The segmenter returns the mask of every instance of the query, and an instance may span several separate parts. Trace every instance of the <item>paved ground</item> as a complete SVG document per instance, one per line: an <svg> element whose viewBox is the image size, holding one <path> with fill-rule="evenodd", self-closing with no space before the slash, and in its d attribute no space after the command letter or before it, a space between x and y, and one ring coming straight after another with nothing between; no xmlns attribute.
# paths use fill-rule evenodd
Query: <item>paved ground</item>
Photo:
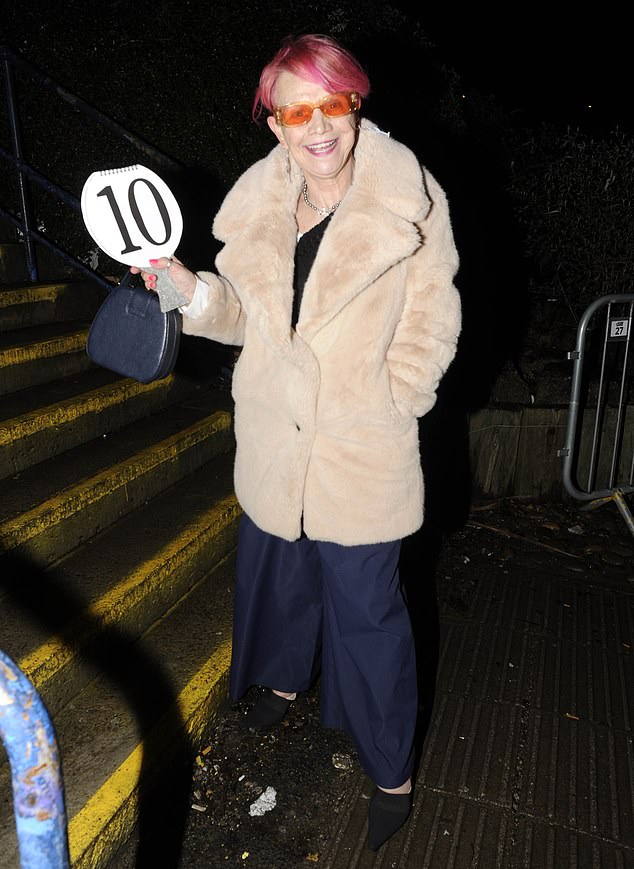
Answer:
<svg viewBox="0 0 634 869"><path fill-rule="evenodd" d="M634 869L634 750L632 746L634 610L634 540L613 505L583 513L574 505L543 506L512 499L476 505L465 527L446 536L438 549L431 533L412 541L404 554L404 567L424 669L421 682L423 739L412 821L375 856L365 845L367 800L373 789L359 767L353 746L346 735L321 729L318 722L319 686L298 700L282 725L264 737L243 732L239 724L254 695L228 707L201 743L195 766L181 867L248 867L262 869L319 866L329 869L379 869ZM276 793L264 815L256 815L250 807L271 787Z"/></svg>

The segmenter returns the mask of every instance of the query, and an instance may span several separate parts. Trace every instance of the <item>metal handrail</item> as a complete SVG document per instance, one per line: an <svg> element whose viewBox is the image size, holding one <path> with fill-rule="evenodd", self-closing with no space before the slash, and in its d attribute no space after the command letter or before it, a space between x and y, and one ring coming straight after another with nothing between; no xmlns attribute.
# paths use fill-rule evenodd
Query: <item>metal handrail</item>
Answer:
<svg viewBox="0 0 634 869"><path fill-rule="evenodd" d="M29 194L28 181L34 182L76 212L81 214L81 206L78 198L69 193L32 167L25 158L23 151L17 97L15 86L15 74L17 70L27 75L39 85L123 140L131 144L138 150L157 164L170 171L178 171L184 168L181 163L161 151L67 89L7 46L1 45L0 49L5 85L6 105L11 141L11 152L0 145L0 156L12 163L16 170L20 209L16 216L0 204L0 215L18 228L24 240L27 274L31 282L38 282L38 271L34 241L44 244L66 262L103 286L110 288L112 283L97 271L92 269L60 245L37 230Z"/></svg>

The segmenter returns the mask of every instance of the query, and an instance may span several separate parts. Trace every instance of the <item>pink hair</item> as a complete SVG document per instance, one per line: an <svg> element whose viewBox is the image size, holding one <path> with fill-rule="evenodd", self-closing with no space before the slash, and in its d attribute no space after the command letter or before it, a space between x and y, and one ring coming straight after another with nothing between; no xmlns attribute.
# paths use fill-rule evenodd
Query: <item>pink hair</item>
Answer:
<svg viewBox="0 0 634 869"><path fill-rule="evenodd" d="M252 118L257 121L263 109L274 111L273 92L278 78L281 72L288 71L310 82L319 84L332 93L347 91L355 91L364 99L370 91L369 78L355 57L332 38L317 34L308 34L297 37L288 36L284 39L280 48L272 59L262 70L252 109Z"/></svg>

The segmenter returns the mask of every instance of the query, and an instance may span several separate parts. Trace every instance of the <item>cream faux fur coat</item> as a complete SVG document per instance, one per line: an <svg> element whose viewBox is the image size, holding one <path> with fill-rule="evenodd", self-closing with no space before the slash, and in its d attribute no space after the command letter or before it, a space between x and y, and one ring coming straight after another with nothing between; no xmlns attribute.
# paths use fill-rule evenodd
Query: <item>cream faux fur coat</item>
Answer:
<svg viewBox="0 0 634 869"><path fill-rule="evenodd" d="M243 347L233 373L236 436L235 491L242 508L261 529L291 541L300 536L302 523L307 537L351 546L399 539L415 531L423 520L423 482L420 463L417 419L433 406L438 383L454 356L460 325L460 302L453 281L458 265L445 196L436 181L420 165L411 151L363 120L356 149L353 182L326 231L305 286L296 332L291 327L294 257L297 235L295 210L302 183L300 174L288 168L286 151L280 146L247 170L229 192L214 221L214 235L225 244L216 259L217 274L199 273L211 287L210 302L197 318L183 316L184 332Z"/></svg>

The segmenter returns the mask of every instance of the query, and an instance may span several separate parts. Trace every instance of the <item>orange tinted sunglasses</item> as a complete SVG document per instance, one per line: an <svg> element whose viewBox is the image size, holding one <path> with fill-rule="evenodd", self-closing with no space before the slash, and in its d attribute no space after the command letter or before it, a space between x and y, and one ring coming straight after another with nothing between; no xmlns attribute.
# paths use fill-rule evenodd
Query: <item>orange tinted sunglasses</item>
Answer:
<svg viewBox="0 0 634 869"><path fill-rule="evenodd" d="M314 110L318 108L324 115L330 118L342 117L359 109L361 105L361 97L355 92L346 92L328 95L318 102L313 104L304 102L295 102L276 108L273 113L277 123L288 127L308 124L312 117Z"/></svg>

